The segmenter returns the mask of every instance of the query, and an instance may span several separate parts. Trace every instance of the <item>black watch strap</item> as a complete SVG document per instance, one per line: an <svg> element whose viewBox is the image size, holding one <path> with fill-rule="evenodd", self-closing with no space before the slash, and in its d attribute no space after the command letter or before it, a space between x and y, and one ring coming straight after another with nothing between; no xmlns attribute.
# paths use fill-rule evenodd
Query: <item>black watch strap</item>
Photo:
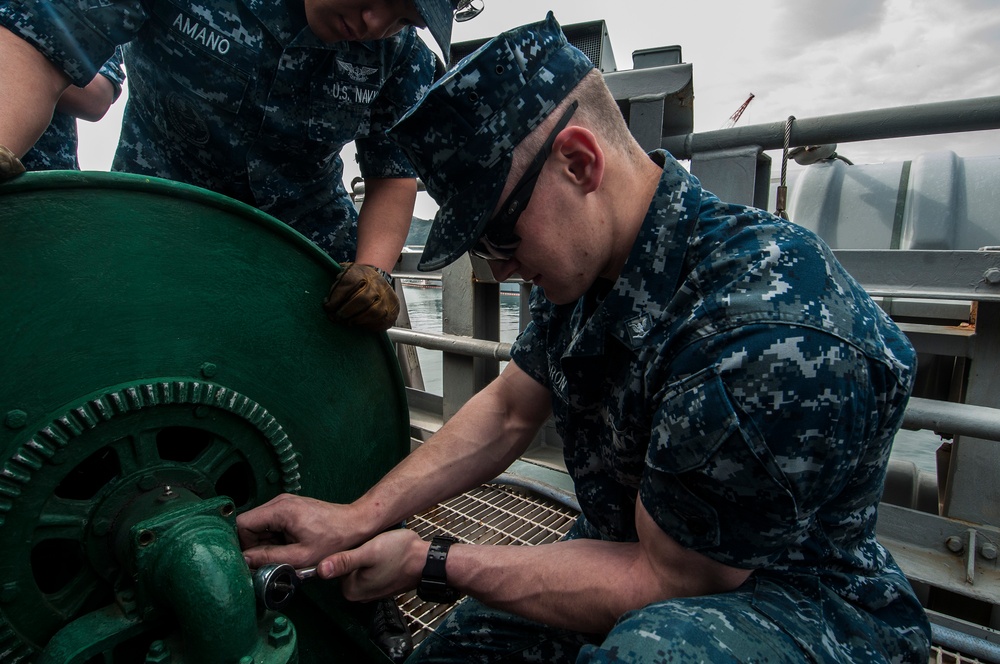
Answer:
<svg viewBox="0 0 1000 664"><path fill-rule="evenodd" d="M393 285L393 278L391 274L385 270L375 266L371 266L389 285Z"/></svg>
<svg viewBox="0 0 1000 664"><path fill-rule="evenodd" d="M451 603L458 599L460 595L457 590L448 586L446 574L446 562L448 551L451 545L456 542L455 538L448 536L435 536L431 542L427 558L417 590L418 597L425 601L441 603Z"/></svg>

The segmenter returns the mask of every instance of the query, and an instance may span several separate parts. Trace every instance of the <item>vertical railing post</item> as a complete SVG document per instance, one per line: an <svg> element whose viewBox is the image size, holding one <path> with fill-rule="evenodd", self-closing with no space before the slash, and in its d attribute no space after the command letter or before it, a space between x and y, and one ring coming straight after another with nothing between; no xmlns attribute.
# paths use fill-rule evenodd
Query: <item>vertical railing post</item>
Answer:
<svg viewBox="0 0 1000 664"><path fill-rule="evenodd" d="M468 256L464 256L442 270L442 296L443 332L491 341L500 341L500 316L499 283L478 281L474 276L472 264ZM500 361L484 358L474 358L444 352L442 368L443 414L445 421L459 409L463 403L484 387L498 375Z"/></svg>

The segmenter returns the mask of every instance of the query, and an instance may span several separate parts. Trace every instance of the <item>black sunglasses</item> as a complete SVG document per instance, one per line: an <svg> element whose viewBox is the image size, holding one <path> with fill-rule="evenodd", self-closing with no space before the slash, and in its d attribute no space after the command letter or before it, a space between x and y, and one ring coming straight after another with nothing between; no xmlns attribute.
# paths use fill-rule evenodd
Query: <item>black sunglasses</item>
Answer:
<svg viewBox="0 0 1000 664"><path fill-rule="evenodd" d="M578 101L574 100L565 112L514 187L511 193L500 207L496 216L489 221L484 232L470 251L474 255L489 261L506 261L512 258L521 241L520 237L514 233L514 229L521 214L529 203L539 176L550 153L557 135L566 127L578 107Z"/></svg>
<svg viewBox="0 0 1000 664"><path fill-rule="evenodd" d="M461 0L455 5L454 16L456 22L466 22L478 16L484 9L484 0Z"/></svg>

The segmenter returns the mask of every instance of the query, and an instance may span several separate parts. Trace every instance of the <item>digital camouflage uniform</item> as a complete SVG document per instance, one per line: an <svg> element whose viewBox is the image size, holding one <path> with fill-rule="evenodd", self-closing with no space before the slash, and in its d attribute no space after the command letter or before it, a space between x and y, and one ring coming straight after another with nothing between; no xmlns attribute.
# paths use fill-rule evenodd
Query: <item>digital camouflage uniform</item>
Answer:
<svg viewBox="0 0 1000 664"><path fill-rule="evenodd" d="M76 117L56 110L49 126L32 148L20 159L28 171L60 170L80 170L78 158L78 137ZM116 48L115 53L101 68L98 73L108 79L114 86L114 101L120 96L125 78L125 73L122 67L122 53L120 48Z"/></svg>
<svg viewBox="0 0 1000 664"><path fill-rule="evenodd" d="M410 26L391 38L376 41L323 43L307 26L303 3L262 0L111 0L84 3L73 0L0 0L0 23L36 47L77 85L86 85L116 44L124 44L131 91L113 169L167 178L199 185L255 206L288 223L340 261L353 260L356 246L356 211L343 184L342 146L356 138L361 175L367 178L416 176L404 155L382 133L427 90L434 77L435 57Z"/></svg>
<svg viewBox="0 0 1000 664"><path fill-rule="evenodd" d="M556 631L469 602L428 644L427 661L440 661L440 650L462 655L456 661L571 661L582 644L578 661L671 662L707 661L927 662L930 628L907 580L875 536L875 521L893 436L899 426L915 371L915 353L905 337L836 261L828 247L810 231L756 209L722 203L664 152L653 154L665 167L661 182L623 272L615 283L598 283L577 304L558 306L549 303L538 288L532 294L532 321L511 351L517 365L552 391L554 416L584 516L574 534L614 541L636 541L634 517L636 495L660 527L682 545L730 566L757 570L739 590L726 594L661 602L623 616L606 640ZM486 646L482 658L458 650L469 633ZM512 645L518 656L494 657ZM505 636L492 643L493 630Z"/></svg>
<svg viewBox="0 0 1000 664"><path fill-rule="evenodd" d="M597 281L577 303L554 306L537 287L531 295L532 321L513 346L513 362L551 392L553 413L583 513L570 536L636 542L636 497L663 531L683 546L732 567L756 570L740 588L728 593L658 602L623 615L608 635L588 635L553 629L469 600L463 601L411 657L413 663L698 662L928 662L929 623L905 576L875 537L876 515L893 440L915 377L915 352L902 333L839 264L828 247L810 231L757 209L722 203L664 151L652 153L664 172L625 266L615 282ZM444 266L472 247L487 227L510 171L512 150L559 105L593 67L582 52L569 45L551 13L544 21L503 33L455 66L392 130L439 205L420 268Z"/></svg>

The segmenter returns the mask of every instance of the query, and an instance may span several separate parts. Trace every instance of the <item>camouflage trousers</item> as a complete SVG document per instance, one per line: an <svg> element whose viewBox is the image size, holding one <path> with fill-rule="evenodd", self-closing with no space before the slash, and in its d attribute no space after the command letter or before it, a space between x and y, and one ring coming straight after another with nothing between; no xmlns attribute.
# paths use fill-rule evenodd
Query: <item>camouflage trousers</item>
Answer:
<svg viewBox="0 0 1000 664"><path fill-rule="evenodd" d="M923 622L900 620L886 623L857 610L831 593L806 592L786 577L757 573L732 592L708 596L676 599L654 603L623 615L607 635L590 635L551 627L492 608L470 598L458 604L437 629L418 646L406 664L494 664L509 663L542 664L624 662L631 664L748 663L797 664L814 661L823 664L905 662L924 664L928 658L929 627ZM597 530L581 515L565 539L584 537L599 539ZM819 589L818 581L812 579L812 587Z"/></svg>
<svg viewBox="0 0 1000 664"><path fill-rule="evenodd" d="M533 664L627 662L631 664L755 662L798 664L809 659L791 637L751 605L752 590L738 590L727 594L662 602L625 614L606 637L601 638L553 628L490 608L472 599L467 599L455 608L438 630L423 641L406 663L494 664L520 662Z"/></svg>
<svg viewBox="0 0 1000 664"><path fill-rule="evenodd" d="M736 591L714 596L680 599L657 603L623 615L606 637L557 629L492 608L470 598L456 606L437 630L423 641L408 660L406 664L479 664L522 663L541 664L626 662L630 664L755 662L799 664L809 658L791 637L754 606L754 583L753 578ZM600 539L598 531L582 515L564 539L587 538Z"/></svg>

